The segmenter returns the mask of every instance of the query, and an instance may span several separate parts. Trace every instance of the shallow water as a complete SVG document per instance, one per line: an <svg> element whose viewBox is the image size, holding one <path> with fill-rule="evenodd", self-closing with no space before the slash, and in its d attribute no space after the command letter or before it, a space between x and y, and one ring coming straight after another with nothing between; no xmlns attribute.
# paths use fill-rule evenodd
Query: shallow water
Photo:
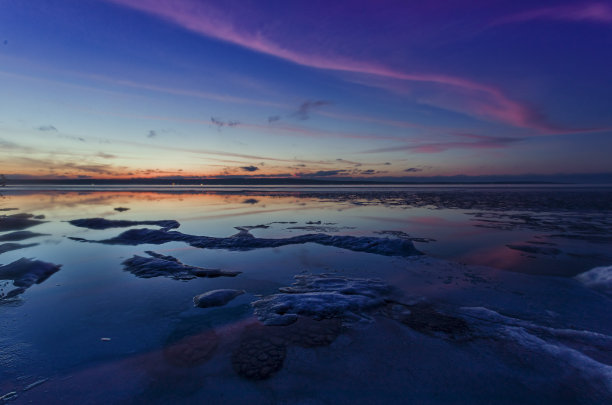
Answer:
<svg viewBox="0 0 612 405"><path fill-rule="evenodd" d="M110 187L100 190L81 187L59 189L5 188L0 199L0 237L25 246L0 253L0 264L6 265L26 256L61 266L57 272L13 297L0 300L0 396L16 391L15 403L42 402L123 403L234 403L248 400L253 403L404 403L409 400L425 403L534 403L539 402L600 403L612 398L612 320L609 291L588 289L573 277L595 267L612 265L612 188L458 187L418 188L215 188L142 188L136 191ZM295 282L294 276L326 273L344 280L379 280L392 288L366 307L353 307L320 316L298 313L298 322L283 326L262 326L250 303L275 294ZM98 217L110 220L148 221L177 220L181 227L165 231L182 238L186 235L214 237L222 243L240 231L254 238L232 240L234 248L198 248L178 239L162 244L99 244L132 229L149 228L158 231L159 226L144 224L99 230L75 226L67 221ZM136 255L148 258L146 251L173 257L188 266L241 273L235 277L138 278L122 263ZM258 241L283 240L301 235L319 234L376 238L369 250L337 244L304 243L261 248ZM222 307L194 308L192 297L216 289L246 290ZM411 241L424 255L390 254L377 248L396 240ZM10 215L33 214L28 223L8 226ZM12 280L0 281L3 295L13 290ZM240 371L245 367L258 370L257 379ZM304 292L322 299L321 290ZM27 230L38 235L11 234ZM320 307L329 312L326 301Z"/></svg>

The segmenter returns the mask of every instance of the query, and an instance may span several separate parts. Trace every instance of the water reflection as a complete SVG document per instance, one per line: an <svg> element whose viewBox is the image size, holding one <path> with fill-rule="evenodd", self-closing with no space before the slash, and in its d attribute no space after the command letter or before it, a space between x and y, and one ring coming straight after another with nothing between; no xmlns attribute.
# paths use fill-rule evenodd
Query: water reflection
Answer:
<svg viewBox="0 0 612 405"><path fill-rule="evenodd" d="M26 257L58 265L54 272L0 305L0 393L18 390L21 397L39 404L52 398L69 402L166 402L202 399L213 392L215 400L251 398L262 404L277 396L298 400L307 396L302 386L316 386L319 393L353 384L356 393L379 392L386 382L372 377L372 372L398 382L391 387L397 398L404 398L406 381L416 381L412 388L427 387L432 391L448 380L446 372L431 372L451 360L468 368L448 367L448 373L478 391L492 384L498 393L525 382L524 377L559 369L585 354L569 353L579 347L604 359L612 329L607 297L587 290L570 278L542 278L486 268L479 269L453 263L478 264L522 273L570 276L611 261L605 240L611 237L610 191L580 191L578 196L564 190L515 192L487 190L353 190L349 192L232 190L173 192L139 191L8 191L0 202L1 243L25 243L20 249L0 249L0 263L6 265ZM296 275L323 275L289 305L282 297L274 297L274 313L296 323L270 329L262 326L250 305L255 301L295 289ZM178 220L177 236L162 244L113 245L81 242L111 239L125 231L147 228L157 232L176 232L163 220ZM164 260L180 270L180 277L137 277L128 264L136 257ZM221 288L247 291L220 308L194 308L193 296ZM571 364L582 383L575 387L553 372L550 380L587 397L596 390L584 375L588 361ZM293 240L312 233L325 233L323 245L310 239L291 245L269 243L246 250L232 250L240 237L253 241ZM379 254L386 238L414 244L426 257ZM121 224L121 228L76 227L68 221L88 218L142 222ZM321 312L335 308L323 321L302 315L304 301L313 313L309 295L314 293ZM355 237L370 238L366 249L344 249L342 243ZM236 277L201 278L195 273L216 268ZM382 299L368 289L374 279L390 288ZM201 248L189 238L205 237L219 244L215 249ZM270 391L261 390L252 378L270 378ZM335 294L350 296L345 307L338 306ZM520 362L503 349L507 344L516 349ZM25 392L24 387L43 378L51 379ZM7 225L20 222L25 228L13 229ZM574 337L558 337L570 328ZM494 376L476 384L492 369ZM544 401L553 398L538 390Z"/></svg>
<svg viewBox="0 0 612 405"><path fill-rule="evenodd" d="M573 192L555 189L538 192L531 190L522 193L505 190L497 191L488 189L476 191L439 190L391 191L331 192L327 190L261 192L257 190L169 191L158 192L146 191L17 191L6 193L0 209L18 208L19 211L3 212L5 225L9 215L20 217L18 221L33 222L28 227L39 223L31 216L44 215L49 224L36 227L53 235L69 230L70 236L81 236L78 231L62 226L57 222L96 217L138 221L165 219L173 219L181 222L181 232L220 237L229 236L235 226L275 223L268 229L256 229L251 232L258 237L286 237L305 232L332 232L349 235L370 235L375 231L389 230L405 232L417 241L418 247L433 256L476 264L490 265L514 271L572 275L596 265L605 265L611 260L604 244L612 239L612 219L606 212L612 210L602 199L612 194L609 190L580 190ZM532 250L530 254L514 252L506 246L544 241L564 253L553 258L543 250ZM514 202L526 211L499 211ZM317 227L306 224L318 222L335 225Z"/></svg>

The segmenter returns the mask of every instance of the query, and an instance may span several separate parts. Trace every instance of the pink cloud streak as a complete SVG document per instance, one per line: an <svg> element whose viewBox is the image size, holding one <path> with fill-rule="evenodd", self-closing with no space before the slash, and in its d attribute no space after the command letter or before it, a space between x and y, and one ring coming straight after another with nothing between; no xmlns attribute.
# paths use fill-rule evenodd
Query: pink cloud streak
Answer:
<svg viewBox="0 0 612 405"><path fill-rule="evenodd" d="M426 83L447 86L469 91L472 97L483 97L495 100L485 112L478 109L471 113L481 117L489 118L516 126L554 132L559 129L540 121L537 115L527 107L509 98L500 90L492 86L462 78L443 74L415 73L407 73L392 69L376 63L353 60L336 56L322 56L315 53L301 52L282 46L265 37L260 31L254 33L241 31L227 16L210 6L188 0L180 2L165 0L106 0L106 1L153 15L196 33L240 46L247 49L279 58L303 66L319 69L349 73L366 74L388 79Z"/></svg>
<svg viewBox="0 0 612 405"><path fill-rule="evenodd" d="M552 20L581 22L612 23L612 7L608 4L601 2L595 3L566 6L561 6L537 9L511 15L498 20L491 25L498 25L535 20Z"/></svg>

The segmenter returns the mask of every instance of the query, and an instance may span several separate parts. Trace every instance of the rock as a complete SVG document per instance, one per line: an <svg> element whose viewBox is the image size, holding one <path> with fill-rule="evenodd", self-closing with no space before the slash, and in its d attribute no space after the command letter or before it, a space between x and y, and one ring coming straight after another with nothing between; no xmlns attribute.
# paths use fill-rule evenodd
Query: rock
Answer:
<svg viewBox="0 0 612 405"><path fill-rule="evenodd" d="M231 357L232 365L237 374L244 378L254 380L261 380L269 378L275 373L282 368L286 354L286 346L283 344L276 344L264 334L258 333L260 331L247 331L241 338L240 346L233 352Z"/></svg>
<svg viewBox="0 0 612 405"><path fill-rule="evenodd" d="M294 323L298 320L298 314L269 314L271 315L263 320L264 325L271 326L285 326L290 325Z"/></svg>
<svg viewBox="0 0 612 405"><path fill-rule="evenodd" d="M419 332L430 335L436 335L443 334L443 337L449 338L453 340L464 339L469 337L470 328L467 322L461 318L444 314L435 309L432 305L425 303L407 306L405 310L399 314L391 317Z"/></svg>
<svg viewBox="0 0 612 405"><path fill-rule="evenodd" d="M261 380L269 378L282 368L287 352L287 347L296 345L305 348L312 348L330 345L342 331L341 321L337 319L330 319L318 321L307 317L299 317L291 326L264 326L257 324L248 327L241 336L239 346L232 354L232 364L236 373L245 378L255 380Z"/></svg>
<svg viewBox="0 0 612 405"><path fill-rule="evenodd" d="M226 304L238 296L243 294L246 292L244 290L222 289L218 289L201 294L193 298L194 306L202 308L214 307L218 306L222 306Z"/></svg>
<svg viewBox="0 0 612 405"><path fill-rule="evenodd" d="M286 329L285 335L288 342L291 344L306 348L325 346L330 345L339 336L342 331L342 322L338 319L326 319L318 321L307 317L301 317L297 323Z"/></svg>

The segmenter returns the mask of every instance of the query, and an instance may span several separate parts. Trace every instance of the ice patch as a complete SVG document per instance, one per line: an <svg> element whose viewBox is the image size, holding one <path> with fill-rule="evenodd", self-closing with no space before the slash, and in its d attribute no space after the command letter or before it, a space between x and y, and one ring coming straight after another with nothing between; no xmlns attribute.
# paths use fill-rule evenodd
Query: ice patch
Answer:
<svg viewBox="0 0 612 405"><path fill-rule="evenodd" d="M40 284L53 274L59 270L61 266L46 262L24 258L0 267L0 280L13 280L13 285L17 288L5 294L0 294L0 300L4 298L10 298L18 295L22 293L28 288L34 284Z"/></svg>
<svg viewBox="0 0 612 405"><path fill-rule="evenodd" d="M211 307L222 306L233 300L235 298L245 293L245 290L224 289L220 289L207 292L194 297L193 299L195 307L206 308Z"/></svg>
<svg viewBox="0 0 612 405"><path fill-rule="evenodd" d="M612 366L598 361L593 357L599 353L608 354L612 348L612 337L597 332L569 329L560 329L539 325L533 322L506 316L484 307L465 307L460 310L482 338L510 341L525 348L530 352L540 353L554 358L577 371L584 376L587 382L604 397L612 396Z"/></svg>
<svg viewBox="0 0 612 405"><path fill-rule="evenodd" d="M233 277L241 273L239 272L229 272L216 269L207 269L200 267L186 265L173 256L164 255L151 251L145 251L150 257L144 257L136 255L122 262L125 271L128 271L138 277L145 278L150 278L162 276L171 278L177 280L189 280L198 277L215 277L226 276Z"/></svg>
<svg viewBox="0 0 612 405"><path fill-rule="evenodd" d="M49 234L44 234L27 231L14 231L16 232L11 232L0 236L0 241L5 242L9 241L14 242L40 236L45 236Z"/></svg>
<svg viewBox="0 0 612 405"><path fill-rule="evenodd" d="M6 215L0 215L0 231L12 231L24 229L40 224L45 222L40 220L45 217L40 215L36 216L32 214L24 213L18 213L20 214Z"/></svg>
<svg viewBox="0 0 612 405"><path fill-rule="evenodd" d="M31 247L37 245L36 243L30 244L23 244L8 242L10 243L6 243L0 244L0 254L10 251L24 248Z"/></svg>
<svg viewBox="0 0 612 405"><path fill-rule="evenodd" d="M608 365L598 362L579 351L561 344L555 344L542 339L519 327L505 327L503 330L507 339L510 339L532 351L538 351L549 355L563 362L567 365L579 371L594 388L601 391L602 396L609 397L612 393L612 367Z"/></svg>
<svg viewBox="0 0 612 405"><path fill-rule="evenodd" d="M364 312L383 306L393 293L391 286L378 279L365 279L341 277L327 274L319 275L295 275L296 282L292 286L279 289L281 293L268 296L252 303L256 317L266 325L287 325L296 321L299 314L317 319L342 318L349 319L368 319Z"/></svg>
<svg viewBox="0 0 612 405"><path fill-rule="evenodd" d="M185 234L177 231L158 230L146 228L128 230L113 238L95 241L71 237L70 239L85 242L94 242L113 245L161 244L178 241L187 243L194 247L210 249L222 249L238 251L244 251L263 248L271 248L299 244L312 243L360 252L365 252L389 256L408 256L421 255L422 253L415 248L412 241L398 238L362 237L343 235L336 236L324 234L306 234L288 238L272 239L254 237L245 227L241 227L238 233L232 236L223 238Z"/></svg>
<svg viewBox="0 0 612 405"><path fill-rule="evenodd" d="M597 267L585 272L578 275L575 278L586 286L593 289L603 292L609 295L612 295L612 266L605 266L603 267Z"/></svg>
<svg viewBox="0 0 612 405"><path fill-rule="evenodd" d="M86 218L84 219L78 219L69 221L70 224L79 227L97 230L102 230L112 228L118 228L142 225L156 225L161 227L166 230L178 228L180 225L177 221L173 220L142 221L118 220L110 220L103 218Z"/></svg>

